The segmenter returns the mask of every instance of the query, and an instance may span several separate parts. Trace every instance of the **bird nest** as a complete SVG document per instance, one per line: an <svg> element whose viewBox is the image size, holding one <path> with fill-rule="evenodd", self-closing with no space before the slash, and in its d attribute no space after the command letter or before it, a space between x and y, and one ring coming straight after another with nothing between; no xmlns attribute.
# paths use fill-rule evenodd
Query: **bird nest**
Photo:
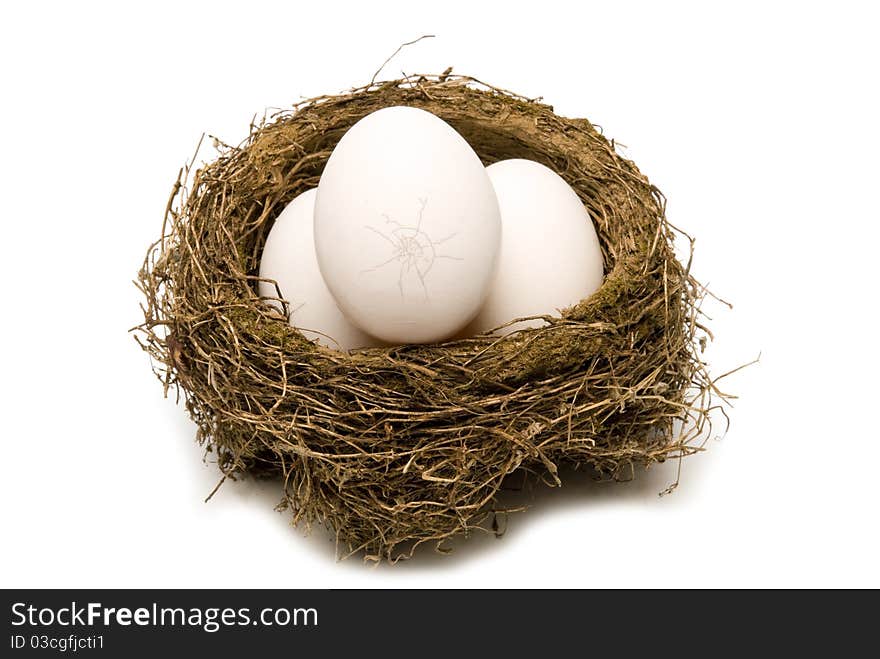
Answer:
<svg viewBox="0 0 880 659"><path fill-rule="evenodd" d="M165 387L181 391L202 443L215 454L225 477L246 474L276 478L296 524L322 524L334 533L343 552L395 560L427 541L441 547L450 536L493 527L499 494L514 472L560 486L560 466L588 467L606 478L626 478L638 467L697 452L709 420L713 384L699 355L709 333L700 323L699 307L705 292L674 252L677 232L666 220L664 196L588 120L558 117L548 105L464 77L445 74L374 83L342 94L311 99L252 124L249 136L236 148L215 141L220 156L196 170L183 168L170 197L160 239L150 249L138 277L145 319L135 332ZM398 104L426 109L446 121L465 138L485 163L523 157L551 167L577 192L595 222L607 275L600 290L543 324L504 336L484 335L431 345L406 345L339 352L306 340L258 291L260 254L274 220L293 197L316 185L333 147L352 124L375 110Z"/></svg>

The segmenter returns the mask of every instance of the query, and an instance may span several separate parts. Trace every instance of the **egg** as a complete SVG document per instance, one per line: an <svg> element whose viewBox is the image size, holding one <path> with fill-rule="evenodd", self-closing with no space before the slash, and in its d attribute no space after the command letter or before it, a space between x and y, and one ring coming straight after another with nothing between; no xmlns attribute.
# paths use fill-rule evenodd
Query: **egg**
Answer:
<svg viewBox="0 0 880 659"><path fill-rule="evenodd" d="M278 298L279 294L274 283L265 280L275 280L280 290L280 297L288 303L290 324L300 329L305 336L328 347L344 350L377 345L377 341L347 320L337 306L321 275L314 250L313 229L313 218L316 190L312 189L299 195L285 207L276 220L267 237L261 258L259 292L262 297ZM276 300L269 301L281 311L283 306Z"/></svg>
<svg viewBox="0 0 880 659"><path fill-rule="evenodd" d="M494 274L501 233L501 216L493 188L478 156L454 129L432 113L409 107L388 107L369 114L353 125L343 136L328 159L319 182L314 217L315 248L319 267L329 289L345 316L368 333L390 343L426 343L444 340L466 325L482 307Z"/></svg>
<svg viewBox="0 0 880 659"><path fill-rule="evenodd" d="M476 318L462 334L472 335L493 329L517 318L536 315L559 315L559 310L572 306L599 289L603 280L603 258L598 238L588 211L572 188L556 173L542 164L524 159L510 159L491 164L486 170L495 190L501 213L503 230L497 272L485 304ZM543 319L517 322L499 331L503 334L544 324Z"/></svg>

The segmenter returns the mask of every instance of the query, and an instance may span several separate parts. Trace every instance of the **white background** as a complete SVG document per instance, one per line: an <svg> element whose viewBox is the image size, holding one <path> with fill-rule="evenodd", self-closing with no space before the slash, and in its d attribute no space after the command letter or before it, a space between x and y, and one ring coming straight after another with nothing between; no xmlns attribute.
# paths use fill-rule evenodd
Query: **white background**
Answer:
<svg viewBox="0 0 880 659"><path fill-rule="evenodd" d="M876 420L878 401L877 252L880 239L877 16L868 2L739 2L722 9L703 3L485 3L248 3L145 3L138 10L121 3L5 3L0 11L0 184L2 191L2 406L0 586L9 587L94 586L416 587L439 586L880 586L877 510L880 440ZM219 475L194 442L195 427L163 392L127 329L139 322L138 294L131 282L151 241L157 237L170 186L203 131L238 143L255 113L365 82L397 45L427 32L439 35L401 53L385 73L437 72L449 66L526 95L543 97L563 115L588 117L618 141L669 198L669 219L697 237L696 274L735 308L710 307L717 339L708 356L717 375L761 354L761 363L723 381L737 395L727 436L684 464L681 485L671 497L656 496L675 476L675 464L656 469L626 485L578 483L536 496L531 511L513 518L503 539L477 538L445 558L428 552L404 565L369 567L357 559L335 562L332 543L319 529L306 538L274 510L279 486L229 482L206 504Z"/></svg>

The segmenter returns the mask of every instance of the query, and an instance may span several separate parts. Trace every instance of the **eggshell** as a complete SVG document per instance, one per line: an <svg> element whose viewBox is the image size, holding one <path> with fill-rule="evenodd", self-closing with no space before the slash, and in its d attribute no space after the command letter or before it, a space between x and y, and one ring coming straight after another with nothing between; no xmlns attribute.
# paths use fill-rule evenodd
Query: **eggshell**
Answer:
<svg viewBox="0 0 880 659"><path fill-rule="evenodd" d="M260 262L260 278L266 280L275 280L280 288L281 298L289 303L289 322L309 338L331 348L344 350L377 345L377 341L347 320L337 306L320 273L314 249L313 232L313 214L316 190L312 189L301 194L288 204L277 218L267 237ZM275 285L268 281L259 281L259 294L264 297L279 298ZM278 301L271 301L280 311L283 307Z"/></svg>
<svg viewBox="0 0 880 659"><path fill-rule="evenodd" d="M319 183L315 211L315 246L320 270L339 307L357 325L374 336L391 343L423 343L441 341L466 325L477 313L485 299L493 277L501 232L500 212L491 183L477 155L453 128L430 112L408 107L390 107L375 112L359 120L341 139L328 160Z"/></svg>
<svg viewBox="0 0 880 659"><path fill-rule="evenodd" d="M497 272L485 304L476 318L462 334L472 335L494 329L516 318L535 315L559 315L560 310L574 305L597 290L603 282L603 258L596 231L586 208L572 188L557 174L542 164L524 159L512 159L498 162L486 168L495 190L501 212L503 230ZM541 326L545 321L538 319L513 324L498 332L504 334L523 328Z"/></svg>

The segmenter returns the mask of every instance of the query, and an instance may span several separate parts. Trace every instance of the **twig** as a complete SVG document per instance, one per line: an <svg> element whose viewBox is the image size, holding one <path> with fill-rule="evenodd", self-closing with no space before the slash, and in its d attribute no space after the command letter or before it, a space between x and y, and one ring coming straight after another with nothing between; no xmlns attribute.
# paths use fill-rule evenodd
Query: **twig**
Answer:
<svg viewBox="0 0 880 659"><path fill-rule="evenodd" d="M371 79L370 86L374 84L376 79L384 68L404 47L413 45L426 38L433 38L436 36L432 34L426 34L428 35L423 35L414 40L402 44L388 57L374 74Z"/></svg>

